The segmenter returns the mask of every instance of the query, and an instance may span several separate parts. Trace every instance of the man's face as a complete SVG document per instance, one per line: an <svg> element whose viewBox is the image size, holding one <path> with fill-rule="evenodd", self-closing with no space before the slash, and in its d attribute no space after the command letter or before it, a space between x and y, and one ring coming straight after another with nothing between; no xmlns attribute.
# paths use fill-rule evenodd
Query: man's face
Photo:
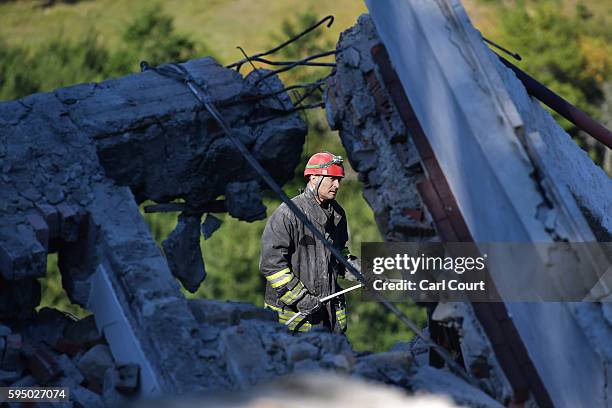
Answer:
<svg viewBox="0 0 612 408"><path fill-rule="evenodd" d="M336 194L339 189L342 177L334 176L311 176L311 183L316 196L316 190L321 178L324 178L319 187L318 194L319 199L324 200L331 200L336 198Z"/></svg>

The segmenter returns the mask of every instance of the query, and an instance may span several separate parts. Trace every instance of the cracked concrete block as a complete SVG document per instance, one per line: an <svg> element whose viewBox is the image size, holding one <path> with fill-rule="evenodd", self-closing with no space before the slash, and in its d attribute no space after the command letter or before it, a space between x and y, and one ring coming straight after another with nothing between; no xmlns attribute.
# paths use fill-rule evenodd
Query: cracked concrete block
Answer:
<svg viewBox="0 0 612 408"><path fill-rule="evenodd" d="M358 358L353 368L353 374L368 379L396 385L403 387L407 387L409 383L410 375L409 376L413 361L410 354L401 352L385 352L366 355Z"/></svg>
<svg viewBox="0 0 612 408"><path fill-rule="evenodd" d="M200 215L188 215L183 213L179 216L177 226L170 234L167 239L162 242L162 246L167 259L169 267L173 275L178 278L187 290L194 293L206 277L204 262L202 258L200 243Z"/></svg>
<svg viewBox="0 0 612 408"><path fill-rule="evenodd" d="M311 344L304 342L297 342L296 344L292 344L286 349L287 357L288 362L294 363L298 361L309 359L313 360L317 358L319 353L319 349Z"/></svg>
<svg viewBox="0 0 612 408"><path fill-rule="evenodd" d="M151 71L136 76L126 77L125 83L115 84L127 88L137 80L150 85L115 99L111 102L125 106L125 112L118 116L116 109L109 109L108 116L102 115L102 127L114 124L113 132L120 134L124 128L125 138L98 138L99 155L108 175L123 185L129 185L139 203L148 198L158 202L168 202L181 197L194 204L210 202L223 193L224 185L235 177L239 180L256 179L255 175L244 177L252 171L235 147L225 137L212 117L182 85ZM286 115L280 122L289 123L287 127L268 128L268 121L293 106L286 95L278 95L279 99L285 98L287 106L273 106L275 98L262 99L256 104L244 99L270 92L270 88L280 90L283 85L276 77L272 77L259 87L254 87L233 70L228 70L209 58L189 62L184 64L199 72L198 80L205 79L211 97L234 132L250 149L257 150L256 141L272 132L274 138L284 144L292 159L299 160L300 147L306 131L305 126L297 114ZM266 168L272 171L289 171L291 163L277 163L276 167ZM246 126L240 120L247 116L252 123L263 119L260 125ZM104 99L117 96L109 87L102 90ZM288 180L285 173L280 172L272 175L283 184ZM90 100L80 106L81 110L98 109ZM127 104L126 99L137 97L145 103L133 105ZM168 105L161 105L155 101L163 96L168 101ZM181 95L174 98L168 96L169 91ZM165 110L172 108L172 115L164 115ZM224 172L218 172L219 166L224 166ZM156 117L164 118L158 121L150 120ZM275 151L283 146L272 146ZM165 165L169 160L173 161L172 165ZM226 166L230 161L233 166Z"/></svg>
<svg viewBox="0 0 612 408"><path fill-rule="evenodd" d="M64 240L69 242L76 241L79 237L79 230L81 219L81 215L79 212L79 208L73 205L70 205L65 202L63 202L56 206L60 219L60 237Z"/></svg>
<svg viewBox="0 0 612 408"><path fill-rule="evenodd" d="M63 334L64 340L69 343L77 345L81 348L85 348L92 347L103 340L102 334L98 329L96 325L94 316L91 315L84 318L68 323L65 327Z"/></svg>
<svg viewBox="0 0 612 408"><path fill-rule="evenodd" d="M102 392L106 370L115 366L109 347L105 345L99 344L93 347L84 354L78 361L77 366L82 374L84 375L88 388L89 388L98 392Z"/></svg>
<svg viewBox="0 0 612 408"><path fill-rule="evenodd" d="M435 308L431 318L436 321L447 323L451 323L456 321L463 317L462 311L463 305L456 302L439 302Z"/></svg>
<svg viewBox="0 0 612 408"><path fill-rule="evenodd" d="M343 373L349 373L351 370L355 362L355 358L347 358L347 356L343 354L337 354L325 353L321 359L320 364L323 367L335 370L336 372Z"/></svg>
<svg viewBox="0 0 612 408"><path fill-rule="evenodd" d="M128 398L117 390L116 386L119 381L119 374L115 369L111 368L106 371L104 381L102 396L105 405L109 407L120 406L127 406L129 402Z"/></svg>
<svg viewBox="0 0 612 408"><path fill-rule="evenodd" d="M38 280L28 278L15 281L9 280L8 282L0 277L0 319L26 319L33 318L36 313L35 308L39 305L41 298L41 286Z"/></svg>
<svg viewBox="0 0 612 408"><path fill-rule="evenodd" d="M218 326L211 325L211 324L204 323L199 326L199 330L200 338L205 342L212 342L218 339L218 337L222 329ZM215 351L214 353L205 352L206 356L204 358L215 357L219 354Z"/></svg>
<svg viewBox="0 0 612 408"><path fill-rule="evenodd" d="M248 320L253 319L265 321L278 321L276 312L247 303L228 301L221 301L202 299L193 299L188 302L191 311L198 322L202 324L206 323L212 325L234 325L239 324L241 320Z"/></svg>
<svg viewBox="0 0 612 408"><path fill-rule="evenodd" d="M86 84L81 84L70 86L64 88L60 88L54 91L55 96L63 103L66 105L72 105L76 103L93 95L97 84L89 83Z"/></svg>
<svg viewBox="0 0 612 408"><path fill-rule="evenodd" d="M63 354L56 358L57 363L61 371L61 375L60 378L52 382L50 385L57 387L67 387L71 389L75 388L81 384L82 384L85 378L84 377L70 358L67 355Z"/></svg>
<svg viewBox="0 0 612 408"><path fill-rule="evenodd" d="M33 229L38 240L44 249L48 251L50 237L49 228L44 220L39 214L31 213L26 218L28 222Z"/></svg>
<svg viewBox="0 0 612 408"><path fill-rule="evenodd" d="M45 276L47 255L46 249L41 245L37 238L33 228L29 225L23 224L0 225L0 277L9 280L16 280L30 277L37 278Z"/></svg>
<svg viewBox="0 0 612 408"><path fill-rule="evenodd" d="M367 173L372 169L376 168L378 159L377 154L375 148L371 147L364 147L352 150L352 153L355 166L355 170L361 173Z"/></svg>
<svg viewBox="0 0 612 408"><path fill-rule="evenodd" d="M372 97L367 94L359 92L359 93L354 94L351 100L351 107L352 107L354 116L353 117L354 121L358 124L362 124L368 116L372 115L376 113L376 106Z"/></svg>
<svg viewBox="0 0 612 408"><path fill-rule="evenodd" d="M65 199L65 195L62 186L55 184L51 183L44 187L43 191L47 202L53 205L61 203Z"/></svg>
<svg viewBox="0 0 612 408"><path fill-rule="evenodd" d="M342 54L341 62L345 63L348 66L354 68L359 68L360 66L360 60L361 60L359 51L354 48L351 47L344 51Z"/></svg>
<svg viewBox="0 0 612 408"><path fill-rule="evenodd" d="M221 334L221 343L224 348L229 373L236 382L236 386L240 389L245 389L261 381L272 378L270 363L268 356L259 338L259 334L257 328L257 323L243 323L238 326L230 327L224 330Z"/></svg>
<svg viewBox="0 0 612 408"><path fill-rule="evenodd" d="M138 390L139 384L139 377L140 369L138 365L134 364L125 364L117 366L116 371L118 375L118 380L114 386L118 390L123 393L128 394L134 394Z"/></svg>
<svg viewBox="0 0 612 408"><path fill-rule="evenodd" d="M61 336L64 328L73 320L65 314L55 309L44 307L37 312L35 319L31 320L20 332L24 336L24 341L35 346L38 343L43 343L48 346L53 347Z"/></svg>
<svg viewBox="0 0 612 408"><path fill-rule="evenodd" d="M455 328L460 338L460 348L464 363L469 372L483 384L483 389L487 389L489 394L495 397L496 401L510 401L513 395L512 387L501 368L492 345L493 339L489 340L485 333L483 326L478 320L471 305L460 302L438 303L432 315L432 320L439 322L444 326Z"/></svg>
<svg viewBox="0 0 612 408"><path fill-rule="evenodd" d="M202 234L206 240L211 237L214 232L220 227L222 222L218 218L211 214L207 214L205 220L202 224L201 229Z"/></svg>
<svg viewBox="0 0 612 408"><path fill-rule="evenodd" d="M54 355L45 347L38 345L33 351L31 355L28 359L28 370L32 373L38 384L47 385L61 374L61 369Z"/></svg>
<svg viewBox="0 0 612 408"><path fill-rule="evenodd" d="M99 228L90 219L88 213L80 213L79 232L79 239L72 242L67 242L62 240L58 240L61 247L58 252L58 266L62 276L62 284L70 300L75 303L85 307L90 293L90 289L88 279L95 270L96 266L101 262L101 253L98 247L100 244Z"/></svg>
<svg viewBox="0 0 612 408"><path fill-rule="evenodd" d="M265 218L266 214L266 208L263 204L260 190L258 182L254 181L248 182L236 182L227 184L225 192L226 204L229 214L241 220L249 222Z"/></svg>
<svg viewBox="0 0 612 408"><path fill-rule="evenodd" d="M320 349L332 354L352 354L352 349L348 340L345 336L322 332L314 331L312 332L305 333L303 337L313 345Z"/></svg>
<svg viewBox="0 0 612 408"><path fill-rule="evenodd" d="M49 235L50 239L58 238L59 234L60 226L60 221L58 212L55 206L43 203L36 203L36 208L39 213L43 218L49 229Z"/></svg>

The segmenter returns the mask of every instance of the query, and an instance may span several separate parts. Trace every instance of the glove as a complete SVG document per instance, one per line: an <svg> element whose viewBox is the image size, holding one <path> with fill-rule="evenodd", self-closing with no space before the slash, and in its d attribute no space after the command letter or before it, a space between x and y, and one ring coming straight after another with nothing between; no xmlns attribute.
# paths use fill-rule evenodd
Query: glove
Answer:
<svg viewBox="0 0 612 408"><path fill-rule="evenodd" d="M370 288L375 280L380 280L389 282L390 280L386 277L382 275L378 275L371 273L365 273L369 270L366 267L366 272L363 272L361 268L361 259L351 255L347 259L348 263L356 269L363 277L367 286ZM345 274L344 278L352 282L360 282L358 278L352 273L347 269L345 269Z"/></svg>
<svg viewBox="0 0 612 408"><path fill-rule="evenodd" d="M322 305L318 298L310 294L306 294L301 300L297 302L296 306L299 312L306 316L310 315L319 310Z"/></svg>
<svg viewBox="0 0 612 408"><path fill-rule="evenodd" d="M349 255L347 259L348 263L352 266L360 273L361 273L361 260L353 255ZM351 272L346 267L345 269L345 274L344 278L352 282L358 282L358 278Z"/></svg>

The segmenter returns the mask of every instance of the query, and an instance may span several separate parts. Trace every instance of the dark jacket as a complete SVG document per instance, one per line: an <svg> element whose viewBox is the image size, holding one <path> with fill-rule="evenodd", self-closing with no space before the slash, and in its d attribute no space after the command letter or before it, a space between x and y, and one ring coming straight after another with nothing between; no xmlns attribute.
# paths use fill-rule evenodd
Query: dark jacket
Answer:
<svg viewBox="0 0 612 408"><path fill-rule="evenodd" d="M267 280L265 296L265 304L278 311L282 322L284 314L287 318L297 312L296 303L307 293L321 298L341 290L336 279L339 274L344 274L344 267L332 256L330 251L321 243L313 235L283 202L273 213L268 220L262 236L262 249L260 263L260 271ZM327 212L316 202L313 193L307 188L303 193L293 198L292 202L305 213L308 218L323 235L336 247L341 251L345 250L348 239L347 221L344 210L334 199L329 202L330 207ZM345 299L341 296L324 304L323 316L311 316L311 324L319 323L316 319L328 319L329 329L338 333L346 329Z"/></svg>

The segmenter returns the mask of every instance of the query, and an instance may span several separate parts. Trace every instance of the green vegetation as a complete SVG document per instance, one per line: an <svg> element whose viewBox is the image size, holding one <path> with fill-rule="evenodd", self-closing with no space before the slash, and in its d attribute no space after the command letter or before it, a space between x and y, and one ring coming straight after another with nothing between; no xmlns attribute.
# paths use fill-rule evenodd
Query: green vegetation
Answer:
<svg viewBox="0 0 612 408"><path fill-rule="evenodd" d="M282 50L274 59L293 60L333 48L340 32L354 23L358 15L365 11L362 1L338 0L331 6L319 1L253 2L249 0L173 0L150 4L144 1L94 0L68 4L61 2L45 9L32 1L0 2L0 100L7 100L76 83L97 81L138 71L140 60L147 60L152 65L214 54L224 64L243 58L234 46L241 45L251 54L270 48L328 14L334 14L337 20L332 28L320 28L305 39ZM602 0L585 5L571 1L531 1L465 0L468 12L474 11L474 22L486 36L522 54L525 62L517 64L576 105L607 123L612 123L611 109L605 108L605 88L612 95L610 80L612 31L608 25L611 7ZM201 242L208 277L197 292L185 296L238 300L263 305L263 281L258 271L260 237L266 220L245 224L227 216L221 216L223 226L208 240ZM413 335L378 304L362 302L354 291L349 297L349 338L357 349L384 350L398 340L408 340ZM360 243L381 240L370 208L364 200L354 171L350 168L337 198L348 213L352 253L360 254ZM303 112L310 129L302 155L302 163L315 151L327 150L347 156L338 137L327 128L324 113L320 109ZM62 289L55 255L49 255L48 276L40 281L44 288L42 306L54 306L81 316L87 312L69 303ZM176 214L146 214L145 218L158 244L169 234L176 224ZM308 82L329 74L329 68L304 67L280 75L287 84ZM425 321L424 309L406 303L402 309L420 325ZM284 187L290 198L304 185L298 166L293 180ZM267 192L264 201L270 214L281 202ZM599 163L602 159L601 148L591 146L592 157ZM580 136L570 124L561 122L573 135ZM320 93L315 92L308 102L320 100ZM243 73L251 69L245 65Z"/></svg>

